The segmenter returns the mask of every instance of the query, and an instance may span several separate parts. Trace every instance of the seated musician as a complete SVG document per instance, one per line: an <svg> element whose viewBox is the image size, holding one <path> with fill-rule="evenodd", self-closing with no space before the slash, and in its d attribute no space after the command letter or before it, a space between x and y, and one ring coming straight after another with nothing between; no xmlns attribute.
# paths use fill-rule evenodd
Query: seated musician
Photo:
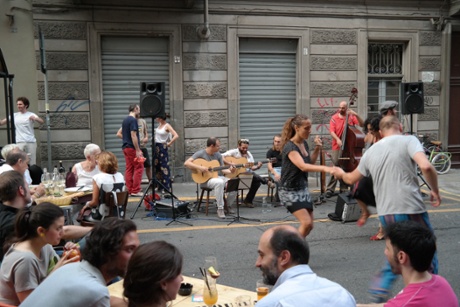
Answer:
<svg viewBox="0 0 460 307"><path fill-rule="evenodd" d="M219 153L220 145L220 140L215 137L209 137L207 140L207 147L194 153L190 158L185 161L184 166L197 173L208 174L210 171L209 166L205 165L199 161L194 161L198 159L208 161L218 161L220 166L224 166L222 155ZM224 193L226 184L229 179L222 176L216 176L218 177L211 178L205 183L203 185L209 188L213 189L218 207L217 213L218 217L223 219L225 218L224 205ZM237 196L236 191L228 193L227 202L229 213L234 213L231 210L231 206ZM230 168L220 171L225 174L233 173L237 170L230 165Z"/></svg>
<svg viewBox="0 0 460 307"><path fill-rule="evenodd" d="M281 153L281 135L280 134L273 136L273 146L267 151L266 156L267 159L270 159L267 165L268 170L270 178L274 181L277 187L278 187L281 177L282 156ZM278 190L276 192L276 201L279 202ZM272 162L271 159L275 159L277 160Z"/></svg>
<svg viewBox="0 0 460 307"><path fill-rule="evenodd" d="M246 158L247 162L252 164L247 167L247 172L253 175L252 183L248 192L243 202L244 205L250 208L254 208L253 201L257 191L261 184L268 184L267 179L263 178L253 171L260 169L263 163L259 161L258 163L254 165L254 159L252 155L248 150L249 144L249 139L240 139L238 142L238 148L233 149L229 150L222 155L224 158L224 163L234 166L234 162L227 157L240 158Z"/></svg>

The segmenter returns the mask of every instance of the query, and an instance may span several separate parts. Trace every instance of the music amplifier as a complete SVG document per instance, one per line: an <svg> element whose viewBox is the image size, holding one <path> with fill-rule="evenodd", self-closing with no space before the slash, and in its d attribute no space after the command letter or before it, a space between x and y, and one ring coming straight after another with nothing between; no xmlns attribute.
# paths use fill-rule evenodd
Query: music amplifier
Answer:
<svg viewBox="0 0 460 307"><path fill-rule="evenodd" d="M156 213L156 217L163 218L172 218L172 199L170 198L167 198L156 201L155 211ZM189 203L189 202L185 201L181 201L176 199L174 199L174 210L176 218L181 217L191 218L190 217L190 211L188 207Z"/></svg>
<svg viewBox="0 0 460 307"><path fill-rule="evenodd" d="M349 192L338 194L337 201L335 210L335 214L342 219L342 223L354 221L358 220L361 214L361 210L355 199L350 197Z"/></svg>

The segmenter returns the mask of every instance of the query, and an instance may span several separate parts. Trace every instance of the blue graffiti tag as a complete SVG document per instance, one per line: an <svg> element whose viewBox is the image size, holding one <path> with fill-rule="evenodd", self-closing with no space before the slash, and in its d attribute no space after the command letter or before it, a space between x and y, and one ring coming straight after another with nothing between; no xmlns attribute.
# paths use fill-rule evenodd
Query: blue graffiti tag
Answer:
<svg viewBox="0 0 460 307"><path fill-rule="evenodd" d="M62 112L69 108L69 111L74 111L79 108L90 103L90 101L88 100L83 101L73 100L63 100L60 105L57 107L56 112Z"/></svg>

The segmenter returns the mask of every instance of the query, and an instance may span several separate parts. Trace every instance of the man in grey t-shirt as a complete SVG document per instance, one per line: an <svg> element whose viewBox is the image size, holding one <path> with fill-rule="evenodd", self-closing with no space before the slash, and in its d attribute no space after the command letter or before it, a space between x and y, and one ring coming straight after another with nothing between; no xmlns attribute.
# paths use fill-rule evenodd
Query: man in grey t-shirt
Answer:
<svg viewBox="0 0 460 307"><path fill-rule="evenodd" d="M202 174L207 177L212 173L209 169L210 168L199 161L194 161L198 159L202 159L209 162L217 159L219 166L224 166L222 155L219 153L220 145L220 140L214 136L207 139L207 145L206 149L199 150L194 155L185 161L184 166L188 168L197 174ZM205 185L209 188L213 189L216 199L218 209L217 214L219 218L226 218L224 210L224 196L225 188L228 178L221 176L217 176L206 181ZM233 203L236 197L236 192L229 192L227 199L227 205L230 212L232 203ZM229 173L237 171L232 165L227 169L220 170L223 173Z"/></svg>
<svg viewBox="0 0 460 307"><path fill-rule="evenodd" d="M376 206L380 221L384 227L391 223L408 220L414 220L432 229L426 208L422 198L417 175L416 166L418 165L431 189L431 204L437 208L441 202L438 186L437 174L435 169L428 160L418 139L413 136L401 136L401 124L396 116L386 116L381 120L379 128L383 138L369 149L363 156L357 169L350 173L345 173L341 168L334 168L333 175L338 179L342 179L348 184L353 184L365 176L371 176L373 180L373 188L376 199ZM369 290L375 303L384 302L388 297L391 286L398 276L393 274L387 260L383 269L373 280ZM431 272L436 274L438 267L436 254L432 263Z"/></svg>

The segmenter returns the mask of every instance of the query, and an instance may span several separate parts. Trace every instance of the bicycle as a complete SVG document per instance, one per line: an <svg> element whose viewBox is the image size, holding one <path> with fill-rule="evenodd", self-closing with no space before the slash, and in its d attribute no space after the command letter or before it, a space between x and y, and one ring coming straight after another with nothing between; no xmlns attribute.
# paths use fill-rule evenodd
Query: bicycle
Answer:
<svg viewBox="0 0 460 307"><path fill-rule="evenodd" d="M451 153L442 150L442 143L439 141L428 140L429 136L427 135L419 135L419 139L423 146L426 155L431 164L434 166L438 174L446 174L450 170L451 166Z"/></svg>

